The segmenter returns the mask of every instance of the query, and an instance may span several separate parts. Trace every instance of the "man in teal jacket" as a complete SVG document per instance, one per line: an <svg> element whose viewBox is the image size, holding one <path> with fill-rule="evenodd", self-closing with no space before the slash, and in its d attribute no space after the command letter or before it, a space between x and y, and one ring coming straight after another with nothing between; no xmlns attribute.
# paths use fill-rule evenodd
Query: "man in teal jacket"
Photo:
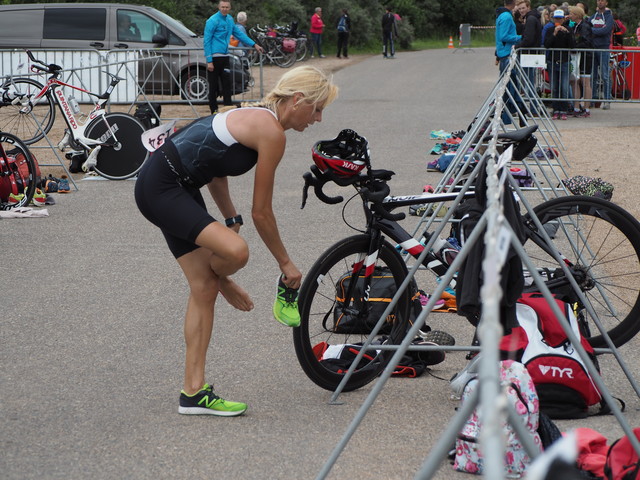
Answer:
<svg viewBox="0 0 640 480"><path fill-rule="evenodd" d="M229 63L228 48L231 35L245 44L255 47L260 53L264 50L244 33L235 23L230 13L231 5L229 1L221 0L218 4L218 12L213 15L206 21L204 33L204 51L207 64L209 87L209 105L212 114L218 110L217 99L219 82L222 82L222 92L224 105L231 105L231 87L229 75L225 74L225 69L229 71Z"/></svg>
<svg viewBox="0 0 640 480"><path fill-rule="evenodd" d="M512 47L522 39L521 35L516 34L516 27L512 12L515 7L515 0L504 0L504 7L496 9L496 49L495 53L499 63L499 70L501 74L508 68ZM514 76L512 76L512 80L509 85L509 91L522 111L524 110L524 105L518 93L514 87ZM515 105L509 98L505 92L505 105L513 115L517 112ZM512 123L507 113L503 111L502 119L505 124ZM519 121L522 125L523 120Z"/></svg>

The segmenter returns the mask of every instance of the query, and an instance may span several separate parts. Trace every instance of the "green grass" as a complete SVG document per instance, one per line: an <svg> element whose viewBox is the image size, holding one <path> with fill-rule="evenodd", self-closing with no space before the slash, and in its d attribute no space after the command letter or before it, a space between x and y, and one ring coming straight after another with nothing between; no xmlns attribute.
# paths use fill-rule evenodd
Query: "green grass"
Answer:
<svg viewBox="0 0 640 480"><path fill-rule="evenodd" d="M410 51L416 51L434 49L448 48L449 37L442 36L423 39L415 39L412 43L409 49L400 48L397 43L395 48L399 51L407 50ZM479 48L484 47L490 47L495 46L494 30L480 30L478 31L472 31L471 42L470 46ZM380 54L382 47L378 42L365 46L350 46L349 49L352 54ZM458 44L458 38L453 36L453 43L456 48Z"/></svg>

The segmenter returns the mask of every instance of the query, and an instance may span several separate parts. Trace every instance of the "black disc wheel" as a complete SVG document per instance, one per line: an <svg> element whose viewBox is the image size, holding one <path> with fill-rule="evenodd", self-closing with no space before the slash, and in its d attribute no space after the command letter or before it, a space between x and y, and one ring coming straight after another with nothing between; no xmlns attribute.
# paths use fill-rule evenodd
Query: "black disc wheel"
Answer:
<svg viewBox="0 0 640 480"><path fill-rule="evenodd" d="M137 174L148 157L148 152L142 143L141 136L145 129L141 122L134 117L124 113L109 113L102 118L98 118L88 126L86 136L93 140L98 140L102 146L97 158L97 164L93 169L100 175L111 180L121 180L129 178Z"/></svg>

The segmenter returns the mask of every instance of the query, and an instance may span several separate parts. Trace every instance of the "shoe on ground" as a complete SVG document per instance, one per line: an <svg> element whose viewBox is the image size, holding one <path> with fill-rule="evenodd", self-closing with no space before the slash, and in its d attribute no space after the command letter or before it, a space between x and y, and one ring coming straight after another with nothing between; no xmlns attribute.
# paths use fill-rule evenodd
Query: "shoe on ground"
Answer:
<svg viewBox="0 0 640 480"><path fill-rule="evenodd" d="M70 193L70 188L68 178L64 174L58 181L58 193Z"/></svg>
<svg viewBox="0 0 640 480"><path fill-rule="evenodd" d="M590 111L588 110L582 110L578 116L581 118L589 118L590 116Z"/></svg>
<svg viewBox="0 0 640 480"><path fill-rule="evenodd" d="M455 345L455 340L453 336L443 331L432 330L425 333L421 331L419 335L421 337L420 341L415 343L418 345L443 346L450 346ZM433 350L429 351L424 351L418 352L418 357L427 365L436 365L441 363L445 360L446 355L444 350Z"/></svg>
<svg viewBox="0 0 640 480"><path fill-rule="evenodd" d="M242 415L247 409L247 405L244 403L228 401L221 398L213 392L213 387L205 383L202 389L193 395L189 395L182 391L181 392L179 404L179 413L189 415L208 415L225 416L229 417Z"/></svg>
<svg viewBox="0 0 640 480"><path fill-rule="evenodd" d="M567 120L567 118L568 118L566 113L562 113L560 117L562 121L563 120Z"/></svg>
<svg viewBox="0 0 640 480"><path fill-rule="evenodd" d="M610 108L610 103L606 102L604 103L603 103L601 108L603 109L601 110L609 110Z"/></svg>
<svg viewBox="0 0 640 480"><path fill-rule="evenodd" d="M15 206L20 204L24 199L24 194L15 194L11 193L8 197L8 201L7 203L11 206Z"/></svg>
<svg viewBox="0 0 640 480"><path fill-rule="evenodd" d="M320 55L319 58L326 58L325 55Z"/></svg>
<svg viewBox="0 0 640 480"><path fill-rule="evenodd" d="M481 355L475 355L461 371L453 376L450 381L450 387L456 396L461 397L465 387L469 381L477 376L479 369Z"/></svg>
<svg viewBox="0 0 640 480"><path fill-rule="evenodd" d="M554 112L552 116L552 120L558 120L560 118L560 114L558 112Z"/></svg>
<svg viewBox="0 0 640 480"><path fill-rule="evenodd" d="M273 307L273 314L275 319L286 326L293 327L298 327L300 324L300 316L298 308L298 290L287 287L283 281L282 274L278 278L277 292Z"/></svg>
<svg viewBox="0 0 640 480"><path fill-rule="evenodd" d="M45 204L47 195L39 188L36 188L36 190L32 199L32 204L36 206L44 206Z"/></svg>

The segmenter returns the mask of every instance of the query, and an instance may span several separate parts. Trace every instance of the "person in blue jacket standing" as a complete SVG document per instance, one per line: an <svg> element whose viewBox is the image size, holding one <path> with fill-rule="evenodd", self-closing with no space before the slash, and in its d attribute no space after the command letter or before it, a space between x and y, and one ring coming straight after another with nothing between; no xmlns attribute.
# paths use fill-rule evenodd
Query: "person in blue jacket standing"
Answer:
<svg viewBox="0 0 640 480"><path fill-rule="evenodd" d="M608 3L607 0L597 0L597 10L590 19L592 26L592 40L593 48L599 50L594 52L593 63L592 89L594 98L602 98L607 101L602 103L602 109L609 109L610 105L608 101L611 99L611 77L609 61L610 59L610 47L614 21L612 11L607 8ZM601 97L598 88L598 83L599 79L602 84L603 90L603 97Z"/></svg>
<svg viewBox="0 0 640 480"><path fill-rule="evenodd" d="M224 105L231 105L231 85L229 76L224 72L230 68L229 62L228 49L231 34L243 43L256 48L260 53L264 50L245 34L235 23L230 13L231 5L229 1L220 0L218 4L218 12L211 16L206 22L204 32L204 52L207 63L209 90L209 106L212 114L217 111L218 84L222 83L222 93Z"/></svg>
<svg viewBox="0 0 640 480"><path fill-rule="evenodd" d="M515 7L515 0L504 0L504 7L496 9L496 56L499 62L499 70L501 75L506 70L509 65L510 57L513 46L521 41L522 37L516 33L516 27L513 15L513 11ZM508 88L509 92L522 111L526 111L521 98L514 86L513 76ZM513 116L517 111L516 106L505 92L505 105ZM503 111L502 116L503 123L508 124L512 123L507 113ZM522 118L519 122L523 123Z"/></svg>

